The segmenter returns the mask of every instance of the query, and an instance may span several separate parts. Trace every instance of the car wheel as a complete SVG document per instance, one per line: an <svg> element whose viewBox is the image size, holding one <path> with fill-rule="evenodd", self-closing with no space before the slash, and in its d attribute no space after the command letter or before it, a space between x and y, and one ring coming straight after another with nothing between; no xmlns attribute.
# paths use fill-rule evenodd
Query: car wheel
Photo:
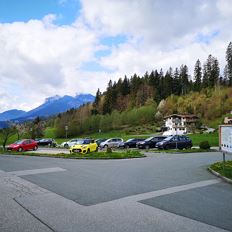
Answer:
<svg viewBox="0 0 232 232"><path fill-rule="evenodd" d="M36 151L38 148L38 146L35 146L33 150Z"/></svg>
<svg viewBox="0 0 232 232"><path fill-rule="evenodd" d="M64 148L68 148L70 146L68 144L64 144Z"/></svg>
<svg viewBox="0 0 232 232"><path fill-rule="evenodd" d="M171 149L169 145L165 145L167 146L164 146L164 150L168 150Z"/></svg>
<svg viewBox="0 0 232 232"><path fill-rule="evenodd" d="M90 153L90 149L89 150L88 148L87 153Z"/></svg>
<svg viewBox="0 0 232 232"><path fill-rule="evenodd" d="M124 148L129 149L129 145L125 145L127 146Z"/></svg>
<svg viewBox="0 0 232 232"><path fill-rule="evenodd" d="M19 149L18 147L18 152L22 152L23 150L23 148L21 146Z"/></svg>
<svg viewBox="0 0 232 232"><path fill-rule="evenodd" d="M104 148L107 149L108 147L108 145L104 145Z"/></svg>
<svg viewBox="0 0 232 232"><path fill-rule="evenodd" d="M98 148L97 146L95 152L98 152Z"/></svg>

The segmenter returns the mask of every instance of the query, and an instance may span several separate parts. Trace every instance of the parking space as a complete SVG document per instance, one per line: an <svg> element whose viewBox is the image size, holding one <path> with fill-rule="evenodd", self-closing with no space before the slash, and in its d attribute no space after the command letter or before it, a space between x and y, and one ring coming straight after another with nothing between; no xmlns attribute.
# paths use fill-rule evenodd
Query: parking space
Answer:
<svg viewBox="0 0 232 232"><path fill-rule="evenodd" d="M232 231L232 206L231 202L232 196L232 185L224 183L217 184L205 187L174 193L141 201L141 203L173 213L182 216L195 220L231 231Z"/></svg>

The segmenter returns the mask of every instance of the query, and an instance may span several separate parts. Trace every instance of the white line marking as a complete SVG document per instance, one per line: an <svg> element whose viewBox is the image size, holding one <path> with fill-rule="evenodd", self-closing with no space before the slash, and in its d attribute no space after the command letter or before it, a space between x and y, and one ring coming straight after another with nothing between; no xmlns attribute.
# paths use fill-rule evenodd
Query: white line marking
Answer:
<svg viewBox="0 0 232 232"><path fill-rule="evenodd" d="M170 194L174 193L188 190L198 188L207 186L215 184L222 182L222 180L220 179L211 179L213 180L209 180L192 183L190 184L177 186L159 190L154 191L135 195L126 197L117 200L135 201L137 202L143 200L161 196ZM111 201L113 202L114 201L118 201L116 200Z"/></svg>
<svg viewBox="0 0 232 232"><path fill-rule="evenodd" d="M18 176L30 175L37 174L49 173L56 172L66 171L66 169L64 169L57 167L53 167L55 168L48 168L38 169L28 170L16 171L8 172L6 173L12 174Z"/></svg>

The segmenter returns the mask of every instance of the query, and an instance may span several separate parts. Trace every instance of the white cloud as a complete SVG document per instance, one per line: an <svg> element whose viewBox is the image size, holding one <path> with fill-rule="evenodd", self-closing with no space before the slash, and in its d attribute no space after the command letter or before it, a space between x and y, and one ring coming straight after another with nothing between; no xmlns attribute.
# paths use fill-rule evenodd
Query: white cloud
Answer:
<svg viewBox="0 0 232 232"><path fill-rule="evenodd" d="M190 1L180 0L165 1L161 0L94 0L81 0L82 9L76 21L71 25L60 26L56 25L57 16L50 14L39 20L31 20L27 22L17 22L0 24L0 79L1 83L0 94L0 112L11 108L30 109L42 103L45 98L57 94L62 95L67 94L72 95L83 92L95 93L98 88L104 90L110 78L114 80L125 75L129 76L135 73L142 74L153 69L167 69L171 66L174 68L186 63L192 72L195 61L199 58L203 63L210 53L218 58L222 69L224 65L225 50L232 37L231 25L232 19L231 0L194 0ZM110 36L124 36L126 41L110 45L100 43L101 39ZM94 62L99 64L103 67L102 71L88 71L82 68L84 63ZM112 52L102 57L95 57L94 53L100 50L108 50ZM61 0L59 4L68 4L68 0ZM110 72L106 70L115 70Z"/></svg>
<svg viewBox="0 0 232 232"><path fill-rule="evenodd" d="M6 110L9 106L18 107L18 104L34 107L42 103L44 98L53 95L58 94L62 95L67 94L74 94L81 89L85 92L85 90L77 80L74 85L70 84L76 79L78 80L80 72L79 68L83 62L93 59L96 43L96 35L82 24L77 22L75 25L65 26L57 26L53 23L55 16L49 15L41 20L31 20L28 22L17 22L9 24L0 24L0 48L1 52L0 61L0 79L1 83L10 83L11 86L4 85L9 89L13 87L20 90L18 94L21 98L17 98L14 103L13 98L5 98L3 102L9 102L9 104L4 104L0 102L0 111ZM76 72L71 76L67 75L70 68Z"/></svg>
<svg viewBox="0 0 232 232"><path fill-rule="evenodd" d="M117 70L117 75L138 73L143 74L146 70L159 69L161 68L168 69L171 65L173 68L178 67L182 64L187 64L192 72L195 62L199 58L203 63L210 53L219 58L222 70L224 65L225 49L232 37L232 32L230 29L232 17L230 0L198 0L190 1L180 0L176 1L148 0L141 1L137 0L114 0L110 1L104 0L98 0L94 1L88 0L82 0L83 10L85 18L92 28L99 31L104 35L112 36L120 34L127 36L128 40L126 43L114 47L111 55L101 59L102 64L109 68Z"/></svg>

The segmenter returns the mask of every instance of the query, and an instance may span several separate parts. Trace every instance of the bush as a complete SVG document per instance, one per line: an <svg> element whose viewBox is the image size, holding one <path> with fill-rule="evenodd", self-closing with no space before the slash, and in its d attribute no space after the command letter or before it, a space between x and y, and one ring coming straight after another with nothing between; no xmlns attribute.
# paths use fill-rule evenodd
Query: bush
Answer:
<svg viewBox="0 0 232 232"><path fill-rule="evenodd" d="M108 147L107 146L106 153L112 153L112 148Z"/></svg>
<svg viewBox="0 0 232 232"><path fill-rule="evenodd" d="M199 145L200 149L206 149L204 150L210 149L210 145L208 141L202 141L202 143L201 141Z"/></svg>

